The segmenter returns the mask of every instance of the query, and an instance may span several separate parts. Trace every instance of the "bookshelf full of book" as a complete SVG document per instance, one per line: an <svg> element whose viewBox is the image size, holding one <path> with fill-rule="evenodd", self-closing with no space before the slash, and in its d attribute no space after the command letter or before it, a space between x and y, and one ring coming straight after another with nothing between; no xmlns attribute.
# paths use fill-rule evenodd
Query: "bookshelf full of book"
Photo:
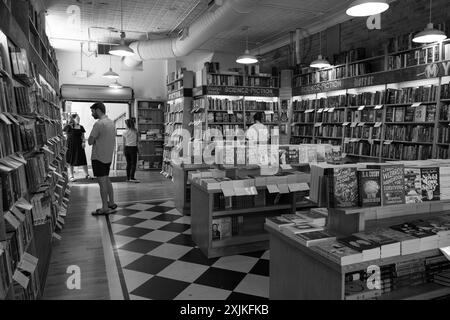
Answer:
<svg viewBox="0 0 450 320"><path fill-rule="evenodd" d="M139 135L139 146L138 163L137 168L140 170L161 170L163 161L164 127L164 119L165 101L148 100L142 100L138 99L136 102L136 114L137 128Z"/></svg>
<svg viewBox="0 0 450 320"><path fill-rule="evenodd" d="M59 237L58 232L63 228L70 192L67 187L68 181L65 159L66 143L62 133L61 116L57 94L50 83L34 68L25 50L17 47L0 31L0 130L1 134L0 147L0 299L37 299L41 296L50 259L52 240Z"/></svg>
<svg viewBox="0 0 450 320"><path fill-rule="evenodd" d="M291 143L325 143L343 146L343 150L347 155L361 159L377 161L390 160L422 160L434 158L448 158L448 100L448 87L450 80L444 69L444 59L450 58L450 41L444 42L438 45L415 48L415 52L434 52L430 57L418 64L408 65L398 68L388 68L384 71L353 76L331 81L319 81L293 89L293 117L291 121ZM294 79L294 84L304 83ZM435 73L429 71L436 67Z"/></svg>
<svg viewBox="0 0 450 320"><path fill-rule="evenodd" d="M183 144L191 141L183 141L183 129L192 134L191 126L189 125L192 120L191 108L192 104L192 91L194 83L194 73L183 68L168 74L167 83L168 98L165 108L164 117L165 135L164 140L162 169L161 173L166 177L172 177L172 169L171 156L174 151L183 157Z"/></svg>
<svg viewBox="0 0 450 320"><path fill-rule="evenodd" d="M243 133L254 123L253 116L258 112L264 115L262 121L271 134L273 129L278 135L281 113L279 99L278 77L259 73L255 68L246 70L244 75L241 70L221 71L219 62L207 62L202 70L196 73L196 86L193 93L194 97L193 106L191 112L193 116L191 124L193 131L193 139L192 149L202 150L204 143L212 140L216 135L220 135L225 139L228 134L235 135L239 132ZM208 129L211 136L204 136ZM224 163L236 163L230 159Z"/></svg>

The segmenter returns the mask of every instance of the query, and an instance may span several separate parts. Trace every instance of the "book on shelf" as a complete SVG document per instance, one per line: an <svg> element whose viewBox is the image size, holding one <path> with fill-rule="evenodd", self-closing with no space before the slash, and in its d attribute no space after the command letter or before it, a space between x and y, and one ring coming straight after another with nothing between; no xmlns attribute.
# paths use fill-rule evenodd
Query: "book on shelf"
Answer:
<svg viewBox="0 0 450 320"><path fill-rule="evenodd" d="M432 201L440 199L440 190L439 167L429 167L427 168L420 168L421 173L421 177L422 201Z"/></svg>
<svg viewBox="0 0 450 320"><path fill-rule="evenodd" d="M316 245L311 247L312 250L339 264L339 265L344 266L362 262L363 258L362 253L351 248L341 243L336 240L331 240L327 241L321 242Z"/></svg>
<svg viewBox="0 0 450 320"><path fill-rule="evenodd" d="M360 232L353 235L359 238L370 241L376 244L380 249L380 257L383 258L398 256L401 254L401 243L397 240L389 236L389 232L386 232L385 229L376 229L378 230Z"/></svg>
<svg viewBox="0 0 450 320"><path fill-rule="evenodd" d="M336 236L331 234L328 232L324 230L318 230L320 231L315 231L300 233L296 233L295 236L295 240L296 240L302 244L307 247L313 246L323 242L336 239Z"/></svg>
<svg viewBox="0 0 450 320"><path fill-rule="evenodd" d="M299 217L304 219L309 222L320 227L324 227L326 224L327 219L327 215L326 215L319 211L309 210L305 210L307 211L297 211L296 213Z"/></svg>
<svg viewBox="0 0 450 320"><path fill-rule="evenodd" d="M380 169L359 169L358 172L359 199L359 205L362 207L381 206L381 184Z"/></svg>
<svg viewBox="0 0 450 320"><path fill-rule="evenodd" d="M381 250L378 244L372 241L373 240L368 240L355 235L351 235L343 238L338 238L337 241L354 250L362 253L363 261L368 261L372 260L379 259L381 255Z"/></svg>
<svg viewBox="0 0 450 320"><path fill-rule="evenodd" d="M276 229L280 229L283 227L296 224L295 223L295 222L285 217L281 216L277 216L273 217L267 217L265 221L266 224Z"/></svg>
<svg viewBox="0 0 450 320"><path fill-rule="evenodd" d="M422 202L422 196L421 173L421 169L416 167L405 167L405 203L418 203Z"/></svg>
<svg viewBox="0 0 450 320"><path fill-rule="evenodd" d="M316 231L322 231L323 229L324 228L310 223L304 222L302 223L295 224L293 225L289 225L281 227L281 231L284 233L289 234L295 234Z"/></svg>
<svg viewBox="0 0 450 320"><path fill-rule="evenodd" d="M218 240L230 237L232 236L232 224L231 217L226 217L218 219L213 219L212 224L212 240Z"/></svg>
<svg viewBox="0 0 450 320"><path fill-rule="evenodd" d="M332 168L325 169L325 175L327 176L328 190L328 203L329 207L334 208L339 208L358 207L358 192L357 167L336 167Z"/></svg>
<svg viewBox="0 0 450 320"><path fill-rule="evenodd" d="M401 204L405 203L404 176L404 165L395 165L391 164L387 165L381 164L383 165L368 165L367 168L370 169L379 169L381 178L381 191L382 193L381 202L383 206L397 204Z"/></svg>
<svg viewBox="0 0 450 320"><path fill-rule="evenodd" d="M423 251L437 248L438 242L439 237L434 233L429 230L426 230L426 228L422 228L418 226L412 222L407 222L397 225L391 226L390 228L416 238L419 239L420 247L420 251Z"/></svg>

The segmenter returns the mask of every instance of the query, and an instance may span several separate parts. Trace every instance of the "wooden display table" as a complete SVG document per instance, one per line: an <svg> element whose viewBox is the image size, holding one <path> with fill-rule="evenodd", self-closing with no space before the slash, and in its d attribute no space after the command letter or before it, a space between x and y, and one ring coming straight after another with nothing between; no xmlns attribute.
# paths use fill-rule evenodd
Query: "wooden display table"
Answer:
<svg viewBox="0 0 450 320"><path fill-rule="evenodd" d="M264 229L265 218L271 216L275 216L286 213L294 213L296 209L296 192L284 194L289 201L275 205L237 209L214 210L214 199L216 194L220 194L222 191L209 191L202 186L196 183L192 183L191 188L191 205L193 213L191 217L192 238L204 254L209 258L269 249L269 235ZM213 219L217 219L223 217L231 217L236 215L243 216L243 233L223 239L212 240L212 225ZM266 192L266 187L257 187L257 193Z"/></svg>
<svg viewBox="0 0 450 320"><path fill-rule="evenodd" d="M273 227L265 225L265 229L270 233L270 299L345 299L345 273L365 270L371 265L382 266L440 255L440 251L436 249L424 251L412 254L380 259L343 266L314 250L301 244ZM328 222L328 229L339 237L347 236L362 231L380 227L386 227L417 219L421 219L435 217L450 209L450 200L416 203L367 208L329 209ZM450 288L434 283L425 283L417 286L403 288L387 293L383 293L379 299L431 299L450 294Z"/></svg>
<svg viewBox="0 0 450 320"><path fill-rule="evenodd" d="M190 215L191 209L190 198L191 186L188 180L188 172L197 170L214 168L212 166L205 164L185 164L177 165L172 162L173 172L173 180L175 187L175 195L174 200L176 208L179 212L185 215Z"/></svg>
<svg viewBox="0 0 450 320"><path fill-rule="evenodd" d="M270 287L269 298L276 300L311 300L315 299L326 300L344 300L345 286L345 273L365 269L371 265L376 265L380 266L415 259L435 256L439 254L439 250L435 249L413 254L364 262L346 266L342 266L292 239L271 226L266 225L265 229L270 233ZM383 294L380 298L389 300L398 299L431 299L450 294L450 288L433 283L426 283L418 286L404 288Z"/></svg>

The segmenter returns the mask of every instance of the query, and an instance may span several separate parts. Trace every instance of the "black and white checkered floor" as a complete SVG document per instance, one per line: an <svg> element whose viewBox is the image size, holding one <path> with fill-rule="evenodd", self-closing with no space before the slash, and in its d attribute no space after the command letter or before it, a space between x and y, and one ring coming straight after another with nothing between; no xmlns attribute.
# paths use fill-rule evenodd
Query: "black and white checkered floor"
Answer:
<svg viewBox="0 0 450 320"><path fill-rule="evenodd" d="M175 209L173 201L138 203L120 206L115 214L109 216L115 244L128 293L130 299L141 299L172 300L176 299L203 300L211 299L216 300L267 299L269 295L269 251L263 251L211 259L207 259L191 239L190 226L190 216L184 216Z"/></svg>

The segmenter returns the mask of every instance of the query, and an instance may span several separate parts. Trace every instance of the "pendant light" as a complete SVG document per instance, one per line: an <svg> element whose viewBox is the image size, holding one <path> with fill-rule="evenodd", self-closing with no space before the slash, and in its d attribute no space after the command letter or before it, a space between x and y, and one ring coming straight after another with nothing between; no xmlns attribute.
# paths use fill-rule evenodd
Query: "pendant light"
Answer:
<svg viewBox="0 0 450 320"><path fill-rule="evenodd" d="M386 0L356 0L351 3L350 7L346 10L346 14L350 16L359 17L376 15L385 11L390 7Z"/></svg>
<svg viewBox="0 0 450 320"><path fill-rule="evenodd" d="M418 43L429 43L441 41L445 40L447 38L445 33L442 31L435 29L434 28L433 24L431 21L431 16L432 0L430 0L429 17L429 22L424 30L420 32L415 35L412 41Z"/></svg>
<svg viewBox="0 0 450 320"><path fill-rule="evenodd" d="M110 84L109 87L115 89L119 89L123 88L123 85L121 84L116 80L116 81Z"/></svg>
<svg viewBox="0 0 450 320"><path fill-rule="evenodd" d="M247 30L246 43L246 49L243 55L240 55L236 60L237 63L242 64L253 64L258 62L258 60L255 56L250 54L248 47L248 27L244 27L242 31Z"/></svg>
<svg viewBox="0 0 450 320"><path fill-rule="evenodd" d="M122 0L120 1L121 11L121 28L120 37L121 37L119 45L113 47L109 52L110 54L118 56L130 56L134 55L134 51L128 46L125 43L125 33L123 30L123 13Z"/></svg>
<svg viewBox="0 0 450 320"><path fill-rule="evenodd" d="M110 61L110 65L109 70L102 75L102 77L112 79L117 79L119 78L119 74L118 74L112 70L111 61L111 55L109 55Z"/></svg>
<svg viewBox="0 0 450 320"><path fill-rule="evenodd" d="M321 31L319 35L320 47L320 54L319 54L317 59L312 62L311 61L310 67L315 68L320 68L318 69L327 68L331 66L331 64L321 55L322 50Z"/></svg>

